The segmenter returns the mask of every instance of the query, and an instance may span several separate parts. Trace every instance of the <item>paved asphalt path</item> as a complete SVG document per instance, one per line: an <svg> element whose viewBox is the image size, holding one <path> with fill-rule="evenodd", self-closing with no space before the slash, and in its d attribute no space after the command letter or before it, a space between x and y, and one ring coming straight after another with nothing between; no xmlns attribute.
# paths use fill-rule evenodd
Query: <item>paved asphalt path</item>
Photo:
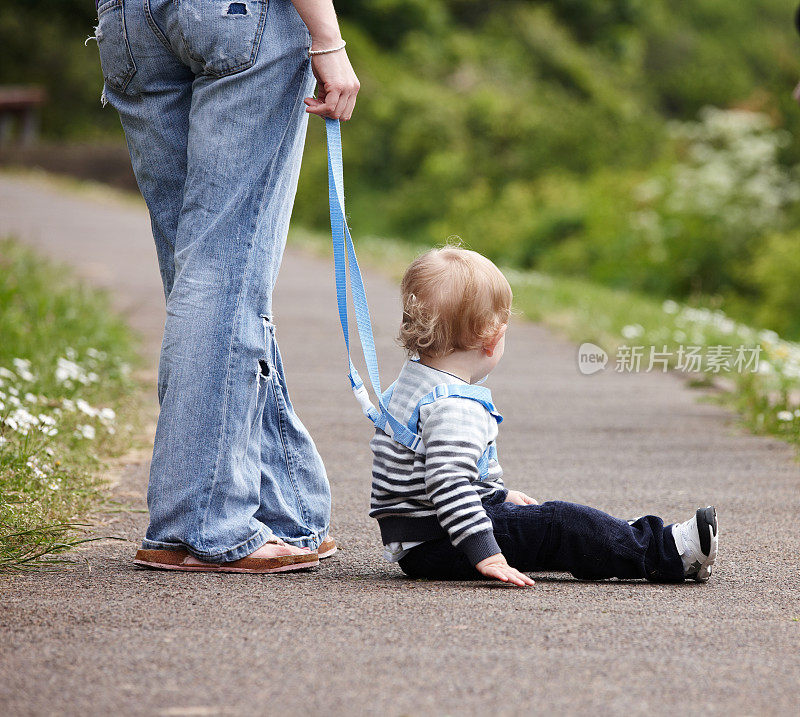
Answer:
<svg viewBox="0 0 800 717"><path fill-rule="evenodd" d="M742 432L727 412L706 402L673 375L577 374L574 346L536 325L515 320L509 332L506 356L488 383L504 416L499 446L507 484L538 497L588 503L625 518L656 512L671 522L688 518L699 505L717 504L721 523L721 554L711 583L664 586L635 582L582 583L566 575L542 574L534 587L522 591L498 584L413 582L381 558L377 528L367 515L370 478L369 429L349 392L329 262L288 251L276 294L275 315L293 400L325 459L334 494L333 533L342 546L339 554L309 573L267 576L181 574L136 570L130 560L146 525L143 513L129 513L103 529L131 541L94 543L78 554L88 561L52 574L0 575L0 714L17 715L475 714L668 712L755 714L798 713L800 664L799 536L800 474L790 446ZM134 203L55 189L50 184L0 175L0 234L14 233L47 254L68 261L94 283L112 288L118 307L144 335L147 356L154 362L163 320L162 298L146 212ZM397 289L370 271L366 278L386 384L403 360L392 339L398 320ZM144 507L147 461L133 456L114 491L121 500Z"/></svg>

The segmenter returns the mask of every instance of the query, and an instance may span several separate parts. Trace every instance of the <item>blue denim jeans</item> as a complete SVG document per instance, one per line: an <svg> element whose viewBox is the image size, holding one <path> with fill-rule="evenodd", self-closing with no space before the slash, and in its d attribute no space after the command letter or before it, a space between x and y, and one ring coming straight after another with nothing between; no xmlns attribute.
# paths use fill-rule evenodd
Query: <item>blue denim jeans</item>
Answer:
<svg viewBox="0 0 800 717"><path fill-rule="evenodd" d="M296 545L316 548L329 530L330 490L323 462L308 432L294 412L287 389L272 310L272 293L282 258L301 163L307 120L302 100L313 93L314 80L307 54L311 38L290 0L100 0L97 37L104 82L103 98L119 112L137 181L148 206L166 300L166 320L158 374L159 415L148 490L150 522L142 547L153 549L185 548L201 559L216 562L236 560L254 551L274 535Z"/></svg>
<svg viewBox="0 0 800 717"><path fill-rule="evenodd" d="M655 582L678 582L684 579L683 565L671 534L671 526L665 526L659 517L648 515L631 522L618 519L591 507L567 502L555 501L523 506L502 502L502 494L485 500L483 504L492 523L496 540L508 563L522 572L549 571L565 571L580 579L595 580L608 578L645 579ZM463 552L452 546L447 537L423 543L411 549L399 562L401 569L411 577L458 580L485 579L468 560Z"/></svg>

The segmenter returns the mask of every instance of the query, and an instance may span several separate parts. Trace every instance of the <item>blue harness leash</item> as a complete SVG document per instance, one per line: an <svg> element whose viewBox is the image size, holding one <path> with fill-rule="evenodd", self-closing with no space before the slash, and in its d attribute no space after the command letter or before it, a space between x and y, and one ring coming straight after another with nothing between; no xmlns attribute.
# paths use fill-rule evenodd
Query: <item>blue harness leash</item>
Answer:
<svg viewBox="0 0 800 717"><path fill-rule="evenodd" d="M340 124L338 120L326 118L330 220L333 245L338 312L348 356L348 377L354 394L367 418L396 441L417 453L426 453L420 434L416 433L420 407L438 400L452 396L467 398L481 403L499 423L503 420L491 400L491 393L486 387L470 384L440 384L420 400L407 424L403 424L387 411L394 383L385 392L381 391L377 356L365 288L345 214ZM347 293L348 275L357 327L370 382L378 402L377 409L370 399L369 394L352 361L349 339ZM496 450L493 443L484 453L478 463L482 475L486 474L489 460L496 457Z"/></svg>

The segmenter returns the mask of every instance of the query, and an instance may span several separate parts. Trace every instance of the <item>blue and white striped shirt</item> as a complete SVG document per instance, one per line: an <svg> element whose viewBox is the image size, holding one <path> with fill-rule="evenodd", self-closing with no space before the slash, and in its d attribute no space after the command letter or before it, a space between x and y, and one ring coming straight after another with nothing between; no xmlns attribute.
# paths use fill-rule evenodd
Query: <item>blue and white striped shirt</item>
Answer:
<svg viewBox="0 0 800 717"><path fill-rule="evenodd" d="M482 481L477 463L482 453L497 439L497 420L479 403L467 398L447 397L421 407L418 428L426 448L426 455L416 454L377 428L370 444L373 454L371 509L370 515L378 520L384 545L415 543L448 536L453 545L463 550L473 564L500 551L493 534L492 525L482 505L483 498L505 491L502 479L502 469L496 459L490 459L487 477ZM405 363L396 383L387 409L404 424L408 421L420 399L440 383L468 383L451 374L410 360Z"/></svg>

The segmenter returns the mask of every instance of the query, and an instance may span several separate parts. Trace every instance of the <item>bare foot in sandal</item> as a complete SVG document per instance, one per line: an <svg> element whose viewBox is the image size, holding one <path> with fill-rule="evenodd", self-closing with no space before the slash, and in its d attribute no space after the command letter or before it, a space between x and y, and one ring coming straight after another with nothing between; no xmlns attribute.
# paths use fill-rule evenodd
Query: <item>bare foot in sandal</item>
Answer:
<svg viewBox="0 0 800 717"><path fill-rule="evenodd" d="M288 555L292 555L305 554L311 552L309 548L305 547L301 548L290 545L276 537L275 542L270 542L266 543L255 551L247 556L249 558L270 558Z"/></svg>

